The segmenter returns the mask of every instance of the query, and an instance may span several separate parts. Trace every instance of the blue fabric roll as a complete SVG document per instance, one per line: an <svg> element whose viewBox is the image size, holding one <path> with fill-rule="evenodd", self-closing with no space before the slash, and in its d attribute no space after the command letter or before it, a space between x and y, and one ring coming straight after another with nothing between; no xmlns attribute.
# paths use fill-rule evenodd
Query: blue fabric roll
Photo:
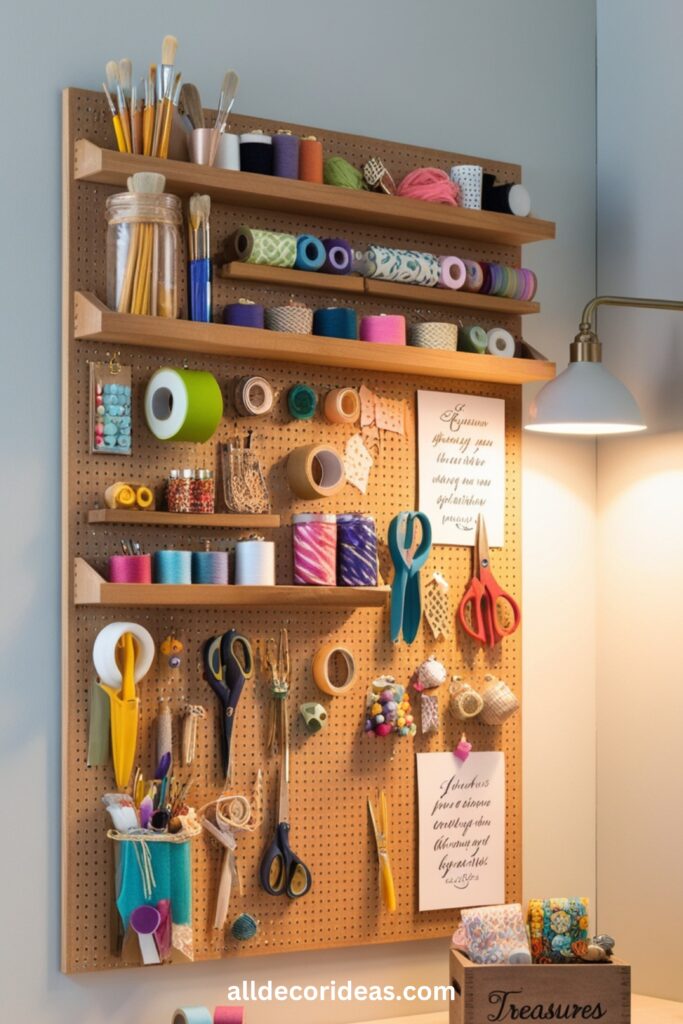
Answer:
<svg viewBox="0 0 683 1024"><path fill-rule="evenodd" d="M141 905L155 905L162 899L170 900L172 922L179 925L192 924L192 884L190 850L190 840L180 843L173 841L151 841L146 844L150 854L155 883L150 896L145 898L140 871L133 840L117 842L116 903L125 932L132 910Z"/></svg>
<svg viewBox="0 0 683 1024"><path fill-rule="evenodd" d="M333 337L345 339L358 339L357 315L354 309L346 307L331 307L315 310L313 320L313 334L318 336Z"/></svg>
<svg viewBox="0 0 683 1024"><path fill-rule="evenodd" d="M375 521L372 517L358 514L342 514L337 517L337 539L338 585L355 586L377 586L377 537Z"/></svg>
<svg viewBox="0 0 683 1024"><path fill-rule="evenodd" d="M297 237L297 241L296 245L297 249L296 260L294 265L296 269L308 271L319 271L323 266L327 257L325 247L320 239L315 236L305 234Z"/></svg>

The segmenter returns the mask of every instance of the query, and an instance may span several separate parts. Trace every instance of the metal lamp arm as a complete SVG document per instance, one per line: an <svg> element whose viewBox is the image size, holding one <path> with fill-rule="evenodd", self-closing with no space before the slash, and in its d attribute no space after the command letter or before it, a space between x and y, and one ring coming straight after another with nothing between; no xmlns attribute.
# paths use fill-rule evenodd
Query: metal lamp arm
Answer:
<svg viewBox="0 0 683 1024"><path fill-rule="evenodd" d="M662 309L683 311L683 300L642 298L623 296L613 296L606 295L593 297L584 308L579 327L579 331L570 347L570 362L601 362L601 346L593 327L593 320L596 309L601 305Z"/></svg>

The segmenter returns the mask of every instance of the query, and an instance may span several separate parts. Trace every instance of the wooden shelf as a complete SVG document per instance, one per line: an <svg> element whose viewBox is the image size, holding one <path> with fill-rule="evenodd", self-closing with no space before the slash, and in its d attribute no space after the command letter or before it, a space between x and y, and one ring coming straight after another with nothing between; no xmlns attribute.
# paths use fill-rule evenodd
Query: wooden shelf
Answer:
<svg viewBox="0 0 683 1024"><path fill-rule="evenodd" d="M75 292L75 338L180 352L187 358L193 353L224 357L243 358L404 374L414 376L431 376L449 379L515 384L552 379L555 375L555 364L544 360L526 359L505 359L492 356L401 347L248 328L242 328L111 312L94 294Z"/></svg>
<svg viewBox="0 0 683 1024"><path fill-rule="evenodd" d="M228 280L329 292L361 294L389 301L404 301L413 302L421 306L441 305L461 310L469 309L485 312L491 315L525 315L538 313L541 307L537 302L517 300L452 289L431 287L369 279L348 275L338 275L301 271L286 268L231 262L220 267L218 276Z"/></svg>
<svg viewBox="0 0 683 1024"><path fill-rule="evenodd" d="M251 607L328 608L353 609L364 607L384 607L389 601L390 587L375 587L253 586L221 585L112 584L108 582L82 558L75 558L75 604L141 607L196 607L200 606L223 607Z"/></svg>
<svg viewBox="0 0 683 1024"><path fill-rule="evenodd" d="M186 162L150 158L104 149L84 138L75 142L74 179L125 187L129 175L141 171L151 171L165 174L168 191L186 197L196 192L208 193L216 201L242 207L264 209L397 229L507 245L521 245L555 238L555 223L534 218L457 208L410 199L268 176L201 166Z"/></svg>
<svg viewBox="0 0 683 1024"><path fill-rule="evenodd" d="M218 514L175 513L153 510L148 511L120 509L99 508L89 510L87 520L90 525L107 523L120 524L174 526L183 527L198 527L231 529L238 528L257 528L262 529L279 527L281 523L280 515L262 514Z"/></svg>

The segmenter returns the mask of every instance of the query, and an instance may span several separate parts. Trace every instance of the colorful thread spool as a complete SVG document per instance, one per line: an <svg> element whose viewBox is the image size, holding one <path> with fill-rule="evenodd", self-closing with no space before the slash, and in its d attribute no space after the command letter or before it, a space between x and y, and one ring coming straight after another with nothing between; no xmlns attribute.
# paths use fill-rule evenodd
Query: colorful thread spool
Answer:
<svg viewBox="0 0 683 1024"><path fill-rule="evenodd" d="M134 584L148 584L152 582L152 564L151 555L147 554L139 555L128 555L119 554L110 556L109 561L109 579L110 583Z"/></svg>
<svg viewBox="0 0 683 1024"><path fill-rule="evenodd" d="M273 154L272 137L260 131L256 131L240 135L240 167L242 171L269 175L273 175Z"/></svg>
<svg viewBox="0 0 683 1024"><path fill-rule="evenodd" d="M336 516L332 514L300 514L293 517L293 555L294 583L300 585L319 585L336 586L336 572L337 534Z"/></svg>
<svg viewBox="0 0 683 1024"><path fill-rule="evenodd" d="M221 551L201 551L192 553L191 565L192 583L195 584L227 585L229 581L228 574L228 553Z"/></svg>
<svg viewBox="0 0 683 1024"><path fill-rule="evenodd" d="M320 239L315 236L305 234L297 237L296 244L296 260L294 265L296 269L307 271L319 271L324 266L327 256L324 244Z"/></svg>
<svg viewBox="0 0 683 1024"><path fill-rule="evenodd" d="M437 283L437 287L448 288L455 290L461 289L465 284L467 277L467 270L464 261L454 256L438 257L439 267L439 279Z"/></svg>
<svg viewBox="0 0 683 1024"><path fill-rule="evenodd" d="M357 514L342 514L337 517L337 570L338 584L346 586L376 586L378 578L378 547L376 525L373 517Z"/></svg>
<svg viewBox="0 0 683 1024"><path fill-rule="evenodd" d="M192 552L176 550L164 549L155 552L153 558L153 575L155 584L189 585L192 581Z"/></svg>
<svg viewBox="0 0 683 1024"><path fill-rule="evenodd" d="M308 182L323 183L323 144L313 136L305 136L300 140L299 157L299 179Z"/></svg>
<svg viewBox="0 0 683 1024"><path fill-rule="evenodd" d="M310 385L299 383L290 388L287 395L287 404L289 413L293 419L304 421L311 420L315 413L317 405L317 395L314 389Z"/></svg>
<svg viewBox="0 0 683 1024"><path fill-rule="evenodd" d="M326 259L322 269L326 273L341 275L345 275L350 273L352 264L352 249L348 242L342 239L330 238L326 238L322 240L326 253Z"/></svg>
<svg viewBox="0 0 683 1024"><path fill-rule="evenodd" d="M284 332L303 334L311 334L313 322L313 311L305 305L293 303L288 305L266 309L265 314L266 327L270 330Z"/></svg>
<svg viewBox="0 0 683 1024"><path fill-rule="evenodd" d="M273 163L273 172L275 176L292 179L298 179L299 173L299 138L287 130L281 129L272 137Z"/></svg>
<svg viewBox="0 0 683 1024"><path fill-rule="evenodd" d="M360 340L368 342L392 345L406 345L406 324L405 317L401 315L389 315L381 314L363 317L360 322L359 332Z"/></svg>
<svg viewBox="0 0 683 1024"><path fill-rule="evenodd" d="M241 327L245 327L264 328L264 309L263 305L242 299L235 303L231 303L226 305L223 310L223 320L224 324Z"/></svg>
<svg viewBox="0 0 683 1024"><path fill-rule="evenodd" d="M313 335L347 339L358 339L358 326L356 310L348 307L329 307L316 310L313 316Z"/></svg>

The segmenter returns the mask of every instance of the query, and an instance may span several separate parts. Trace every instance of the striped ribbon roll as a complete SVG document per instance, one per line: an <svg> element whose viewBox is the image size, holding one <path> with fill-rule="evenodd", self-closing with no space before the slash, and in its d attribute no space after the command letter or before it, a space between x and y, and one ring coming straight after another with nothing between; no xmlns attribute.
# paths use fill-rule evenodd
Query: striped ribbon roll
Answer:
<svg viewBox="0 0 683 1024"><path fill-rule="evenodd" d="M228 572L228 553L223 551L201 551L192 553L191 565L192 583L197 584L206 584L225 585L229 583Z"/></svg>
<svg viewBox="0 0 683 1024"><path fill-rule="evenodd" d="M344 514L337 517L337 542L338 584L349 586L377 586L378 557L376 525L373 517L357 514Z"/></svg>
<svg viewBox="0 0 683 1024"><path fill-rule="evenodd" d="M440 267L438 258L431 254L417 251L396 249L371 244L367 251L367 276L376 279L429 286L436 286L440 277Z"/></svg>
<svg viewBox="0 0 683 1024"><path fill-rule="evenodd" d="M295 584L336 586L337 529L335 514L300 514L293 517L293 559Z"/></svg>
<svg viewBox="0 0 683 1024"><path fill-rule="evenodd" d="M303 334L311 334L313 323L313 311L307 306L300 304L290 304L285 306L266 308L265 315L266 327L271 330L285 332Z"/></svg>
<svg viewBox="0 0 683 1024"><path fill-rule="evenodd" d="M411 325L409 345L416 347L454 351L457 347L458 337L458 327L454 324L442 322L425 322Z"/></svg>
<svg viewBox="0 0 683 1024"><path fill-rule="evenodd" d="M153 558L153 567L154 583L163 584L192 584L192 551L164 550L155 551Z"/></svg>

